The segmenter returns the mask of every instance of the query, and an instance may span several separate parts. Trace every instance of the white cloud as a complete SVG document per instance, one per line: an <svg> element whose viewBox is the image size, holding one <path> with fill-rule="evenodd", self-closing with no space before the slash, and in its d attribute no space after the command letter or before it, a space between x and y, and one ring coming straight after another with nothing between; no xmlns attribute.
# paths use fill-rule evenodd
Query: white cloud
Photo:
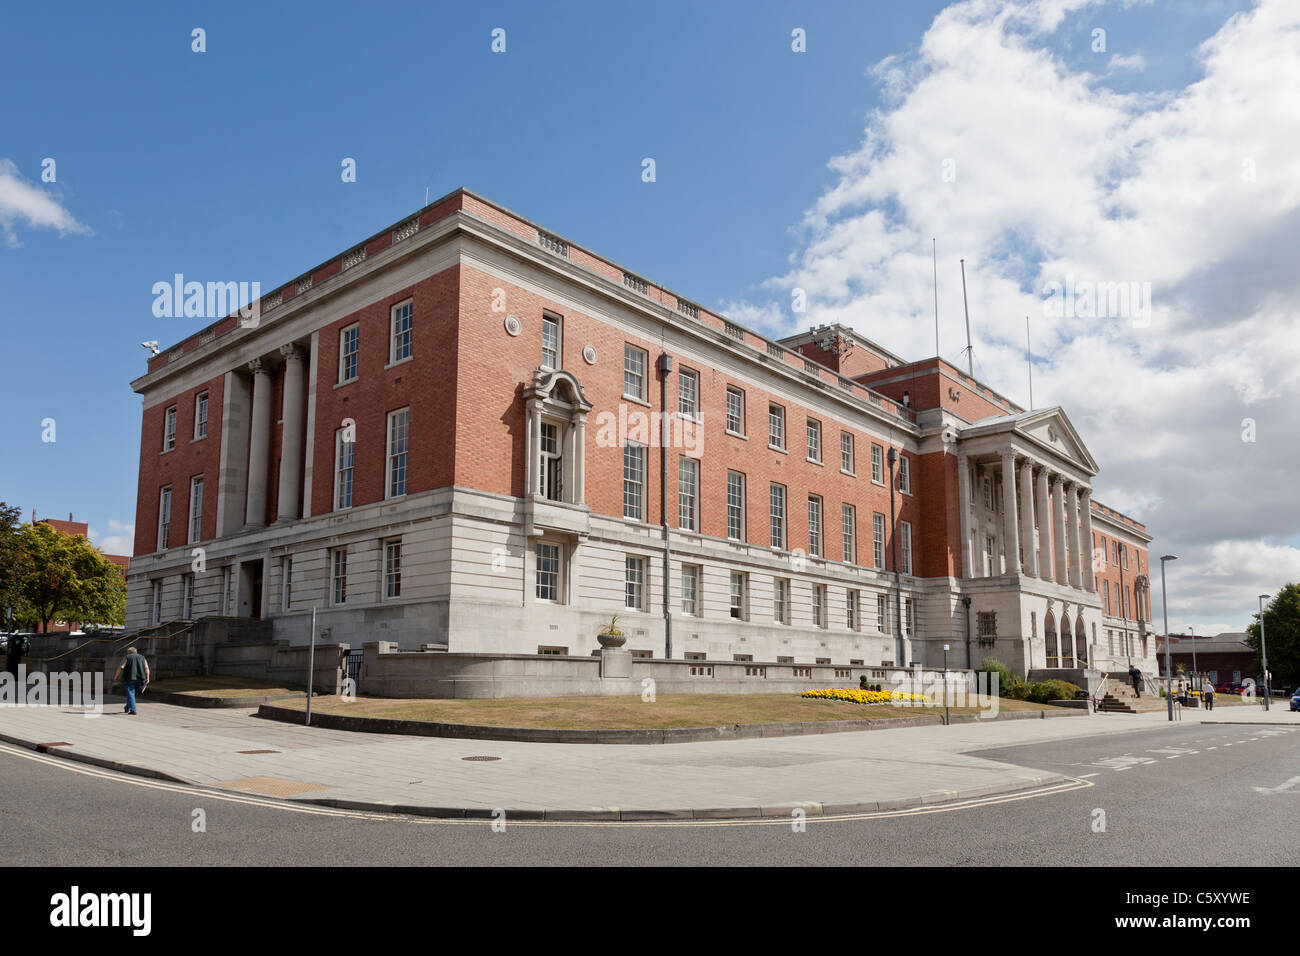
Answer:
<svg viewBox="0 0 1300 956"><path fill-rule="evenodd" d="M956 359L965 338L958 256L965 257L977 376L1026 403L1025 316L1033 326L1035 405L1063 405L1101 465L1096 497L1145 521L1156 536L1155 550L1182 556L1169 570L1171 597L1183 593L1179 619L1247 622L1256 594L1277 589L1288 568L1300 572L1300 514L1293 502L1300 447L1292 438L1300 389L1300 164L1300 4L1270 0L1231 18L1196 51L1203 75L1186 87L1166 92L1121 92L1107 86L1107 77L1065 63L1055 34L1085 2L1026 2L1009 5L973 0L946 8L936 17L914 53L876 63L886 105L872 114L859 148L829 161L838 178L804 215L790 271L765 283L773 301L733 304L734 314L767 320L766 329L785 334L827 321L841 321L900 355L921 358L934 352L930 239L938 236L941 325L945 357ZM1127 317L1052 319L1044 312L1044 283L1067 280L1150 283L1150 323ZM809 313L791 317L788 294L794 286L808 290ZM1257 442L1241 441L1245 418L1256 420ZM1110 65L1137 69L1135 58L1111 58Z"/></svg>
<svg viewBox="0 0 1300 956"><path fill-rule="evenodd" d="M1146 59L1141 53L1136 53L1129 55L1122 55L1118 54L1112 55L1108 65L1109 70L1114 71L1128 70L1141 72L1146 69Z"/></svg>
<svg viewBox="0 0 1300 956"><path fill-rule="evenodd" d="M12 247L19 244L14 225L22 223L32 228L54 229L61 235L72 234L91 235L91 229L77 220L59 201L35 184L24 179L15 163L5 158L0 158L0 229L4 234L5 244Z"/></svg>
<svg viewBox="0 0 1300 956"><path fill-rule="evenodd" d="M132 523L109 519L108 526L108 534L103 535L95 528L90 528L88 533L91 541L104 554L132 555L134 547L134 527Z"/></svg>

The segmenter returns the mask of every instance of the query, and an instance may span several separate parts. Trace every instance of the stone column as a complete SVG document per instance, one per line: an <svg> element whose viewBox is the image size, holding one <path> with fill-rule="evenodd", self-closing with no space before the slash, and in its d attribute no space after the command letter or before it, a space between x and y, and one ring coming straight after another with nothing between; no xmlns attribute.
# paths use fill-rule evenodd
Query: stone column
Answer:
<svg viewBox="0 0 1300 956"><path fill-rule="evenodd" d="M1032 461L1025 459L1020 468L1020 537L1025 553L1025 574L1032 577L1037 577L1039 572L1034 531Z"/></svg>
<svg viewBox="0 0 1300 956"><path fill-rule="evenodd" d="M531 399L527 410L526 421L526 468L525 495L530 496L540 491L540 447L541 443L540 426L540 405L536 399Z"/></svg>
<svg viewBox="0 0 1300 956"><path fill-rule="evenodd" d="M974 578L974 557L972 550L970 530L971 526L971 514L970 499L972 483L969 461L964 453L959 453L958 461L960 533L962 538L962 578Z"/></svg>
<svg viewBox="0 0 1300 956"><path fill-rule="evenodd" d="M1054 545L1055 573L1054 580L1059 584L1064 585L1068 583L1065 523L1064 478L1060 476L1054 476L1052 483L1052 534Z"/></svg>
<svg viewBox="0 0 1300 956"><path fill-rule="evenodd" d="M572 417L573 428L575 432L574 455L572 465L574 477L573 496L573 503L579 505L585 504L585 434L586 412L575 412Z"/></svg>
<svg viewBox="0 0 1300 956"><path fill-rule="evenodd" d="M1002 481L1004 500L1004 517L1003 548L1005 556L1005 573L1018 575L1022 572L1019 552L1019 522L1017 512L1016 474L1014 450L1007 448L1001 453Z"/></svg>
<svg viewBox="0 0 1300 956"><path fill-rule="evenodd" d="M1045 467L1040 467L1037 482L1038 539L1039 551L1039 577L1044 580L1052 580L1052 553L1050 531L1051 523L1049 501L1049 473Z"/></svg>
<svg viewBox="0 0 1300 956"><path fill-rule="evenodd" d="M298 505L302 485L301 466L303 436L303 403L302 388L304 355L300 348L291 344L280 347L285 360L284 369L283 421L277 507L277 522L295 520L298 516Z"/></svg>
<svg viewBox="0 0 1300 956"><path fill-rule="evenodd" d="M1080 506L1085 556L1083 566L1083 573L1084 588L1091 593L1096 593L1096 582L1093 564L1093 535L1090 516L1091 508L1091 489L1086 487L1081 492Z"/></svg>
<svg viewBox="0 0 1300 956"><path fill-rule="evenodd" d="M1069 487L1066 501L1067 545L1070 557L1069 576L1069 582L1072 587L1082 588L1081 563L1081 554L1079 530L1078 497L1078 484L1072 482Z"/></svg>
<svg viewBox="0 0 1300 956"><path fill-rule="evenodd" d="M260 358L248 362L248 368L253 374L253 390L250 423L250 438L248 476L248 488L246 500L245 525L249 527L261 527L265 525L266 498L267 490L271 410L270 406L272 386L269 365Z"/></svg>

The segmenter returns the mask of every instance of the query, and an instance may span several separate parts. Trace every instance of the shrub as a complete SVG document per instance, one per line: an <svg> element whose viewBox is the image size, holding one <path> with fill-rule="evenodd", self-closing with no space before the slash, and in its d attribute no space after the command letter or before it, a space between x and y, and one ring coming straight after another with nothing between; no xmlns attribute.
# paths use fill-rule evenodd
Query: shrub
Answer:
<svg viewBox="0 0 1300 956"><path fill-rule="evenodd" d="M1029 699L1029 695L1032 685L1021 679L1015 678L1010 686L1006 688L1002 696L1012 699L1023 701Z"/></svg>
<svg viewBox="0 0 1300 956"><path fill-rule="evenodd" d="M1031 686L1028 700L1039 703L1047 703L1054 700L1063 700L1074 699L1076 693L1080 688L1069 682L1057 679L1052 679L1036 683Z"/></svg>
<svg viewBox="0 0 1300 956"><path fill-rule="evenodd" d="M1009 689L1019 679L1014 677L1008 667L1003 663L991 658L987 658L978 669L978 673L991 675L983 680L988 681L987 687L992 687L992 674L997 674L999 696L1007 698Z"/></svg>
<svg viewBox="0 0 1300 956"><path fill-rule="evenodd" d="M867 674L861 674L860 677L860 687L865 690L870 689L867 678Z"/></svg>

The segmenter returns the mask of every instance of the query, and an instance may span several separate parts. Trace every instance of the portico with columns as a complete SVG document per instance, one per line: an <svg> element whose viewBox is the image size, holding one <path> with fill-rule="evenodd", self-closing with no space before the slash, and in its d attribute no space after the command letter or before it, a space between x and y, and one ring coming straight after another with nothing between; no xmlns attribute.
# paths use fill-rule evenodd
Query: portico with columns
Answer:
<svg viewBox="0 0 1300 956"><path fill-rule="evenodd" d="M961 502L962 563L957 589L972 600L969 611L973 661L993 656L1021 674L1044 669L1076 670L1094 666L1096 637L1101 615L1091 557L1091 480L1099 468L1060 408L1053 408L987 420L958 430L955 441Z"/></svg>

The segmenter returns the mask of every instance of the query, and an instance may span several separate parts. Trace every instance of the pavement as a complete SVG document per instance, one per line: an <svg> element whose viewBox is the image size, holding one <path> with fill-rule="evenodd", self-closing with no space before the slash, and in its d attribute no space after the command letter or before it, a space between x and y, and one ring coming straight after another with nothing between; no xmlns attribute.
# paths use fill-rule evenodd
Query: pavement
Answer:
<svg viewBox="0 0 1300 956"><path fill-rule="evenodd" d="M790 816L797 808L810 816L897 810L1019 793L1048 792L1084 785L1068 774L1016 765L971 754L976 751L1202 723L1300 725L1300 714L1248 706L1185 713L1180 723L1168 725L1165 714L1087 715L1058 720L994 721L797 737L715 741L663 746L533 743L364 734L285 724L256 717L254 710L205 711L145 701L136 717L123 714L111 702L100 716L88 717L77 707L5 707L0 722L0 741L124 772L235 792L355 810L408 813L440 818L487 818L504 811L506 819L584 820L727 819Z"/></svg>

